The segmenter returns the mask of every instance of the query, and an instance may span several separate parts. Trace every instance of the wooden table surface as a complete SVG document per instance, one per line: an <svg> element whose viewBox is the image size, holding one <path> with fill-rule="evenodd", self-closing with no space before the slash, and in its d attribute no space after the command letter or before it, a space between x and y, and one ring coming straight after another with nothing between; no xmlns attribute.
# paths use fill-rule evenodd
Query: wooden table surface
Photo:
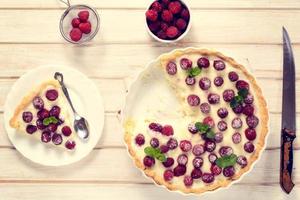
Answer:
<svg viewBox="0 0 300 200"><path fill-rule="evenodd" d="M58 23L65 6L57 0L0 0L0 118L3 122L3 105L13 83L22 75L31 69L43 65L64 65L73 67L88 75L97 85L104 98L105 104L105 126L103 136L91 154L81 161L72 165L58 168L40 166L22 157L8 140L3 124L0 125L0 200L70 199L74 200L91 199L113 199L134 200L167 199L177 200L182 199L200 199L196 196L185 197L176 193L171 193L162 188L156 186L149 180L143 177L140 171L135 168L125 149L118 113L124 102L124 97L131 80L153 59L163 53L178 47L186 47L190 46L215 48L233 57L253 72L264 91L270 109L270 132L266 149L251 173L228 189L200 197L207 200L218 199L244 200L269 199L275 200L290 199L300 199L300 141L298 137L295 142L294 177L295 187L290 195L286 195L279 186L279 159L281 112L282 52L282 36L281 29L283 25L287 28L293 43L295 62L300 64L300 0L186 0L192 9L193 22L191 30L183 41L175 45L166 45L153 41L145 30L144 15L146 7L150 4L149 0L75 0L71 3L87 3L97 8L101 18L100 32L91 43L83 46L76 46L66 43L62 38L58 29ZM300 124L300 105L297 106L297 124ZM300 87L297 87L297 103L300 104ZM297 71L297 86L300 82L300 67Z"/></svg>

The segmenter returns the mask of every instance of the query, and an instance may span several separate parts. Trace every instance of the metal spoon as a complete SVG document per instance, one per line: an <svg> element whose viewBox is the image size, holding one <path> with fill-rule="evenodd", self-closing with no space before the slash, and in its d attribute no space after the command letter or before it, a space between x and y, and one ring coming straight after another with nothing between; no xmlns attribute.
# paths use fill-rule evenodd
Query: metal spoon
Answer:
<svg viewBox="0 0 300 200"><path fill-rule="evenodd" d="M60 84L62 88L62 90L68 101L73 111L74 115L74 128L77 133L78 137L82 139L87 139L89 135L89 126L87 120L79 115L76 111L72 103L67 89L63 81L63 76L61 73L57 72L56 72L54 76L54 77Z"/></svg>

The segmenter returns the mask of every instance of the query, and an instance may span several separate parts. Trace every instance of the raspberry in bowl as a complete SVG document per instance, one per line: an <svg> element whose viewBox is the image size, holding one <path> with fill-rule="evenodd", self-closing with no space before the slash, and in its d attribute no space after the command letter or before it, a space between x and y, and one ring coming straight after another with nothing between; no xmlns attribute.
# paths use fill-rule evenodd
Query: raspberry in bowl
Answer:
<svg viewBox="0 0 300 200"><path fill-rule="evenodd" d="M89 41L93 39L99 30L100 20L99 16L96 10L89 6L85 5L73 5L68 8L63 14L60 21L60 31L64 39L71 43L76 44L81 44Z"/></svg>
<svg viewBox="0 0 300 200"><path fill-rule="evenodd" d="M186 4L182 1L178 0L173 1L167 0L155 0L150 6L145 13L146 22L148 31L151 36L158 41L166 43L176 42L182 39L186 35L189 30L191 26L191 21L190 10Z"/></svg>

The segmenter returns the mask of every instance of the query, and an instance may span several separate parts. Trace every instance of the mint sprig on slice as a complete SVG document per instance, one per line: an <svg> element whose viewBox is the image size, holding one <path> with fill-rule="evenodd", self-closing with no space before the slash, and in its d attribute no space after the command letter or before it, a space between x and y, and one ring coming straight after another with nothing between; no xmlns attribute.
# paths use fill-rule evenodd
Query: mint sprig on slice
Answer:
<svg viewBox="0 0 300 200"><path fill-rule="evenodd" d="M235 154L231 154L231 155L218 158L216 161L217 166L221 167L222 168L223 168L235 165L235 164L237 160L237 156Z"/></svg>
<svg viewBox="0 0 300 200"><path fill-rule="evenodd" d="M190 68L192 69L187 70L188 76L193 77L197 76L201 73L201 69L198 67L193 67L195 68Z"/></svg>
<svg viewBox="0 0 300 200"><path fill-rule="evenodd" d="M159 148L155 148L148 146L149 147L145 147L144 151L146 155L150 156L159 160L159 161L164 162L166 161L166 156L161 152Z"/></svg>
<svg viewBox="0 0 300 200"><path fill-rule="evenodd" d="M52 123L53 124L57 124L58 123L58 119L56 117L53 116L43 119L43 125L47 126Z"/></svg>

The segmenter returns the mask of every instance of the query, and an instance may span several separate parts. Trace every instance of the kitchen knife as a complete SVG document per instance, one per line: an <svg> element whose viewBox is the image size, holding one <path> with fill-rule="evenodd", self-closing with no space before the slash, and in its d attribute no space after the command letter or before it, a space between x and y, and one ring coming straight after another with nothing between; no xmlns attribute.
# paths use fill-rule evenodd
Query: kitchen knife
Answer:
<svg viewBox="0 0 300 200"><path fill-rule="evenodd" d="M282 188L286 193L290 193L294 186L294 184L292 181L293 159L293 141L296 136L296 121L295 98L295 67L293 54L291 45L289 37L287 31L283 26L283 82L282 105L282 111L281 150L280 173L280 184Z"/></svg>

